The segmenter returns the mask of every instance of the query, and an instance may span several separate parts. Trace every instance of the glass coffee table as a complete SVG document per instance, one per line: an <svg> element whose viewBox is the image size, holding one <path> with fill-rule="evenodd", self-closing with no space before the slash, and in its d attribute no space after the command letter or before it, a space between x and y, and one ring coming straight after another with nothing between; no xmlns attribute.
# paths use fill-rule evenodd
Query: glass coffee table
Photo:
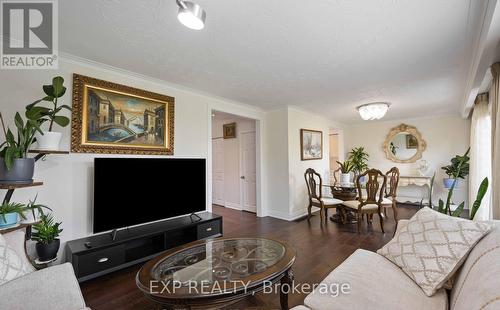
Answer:
<svg viewBox="0 0 500 310"><path fill-rule="evenodd" d="M239 301L247 296L260 292L265 288L280 293L280 301L282 309L288 309L288 289L280 289L284 284L291 285L293 278L291 267L295 260L295 250L279 241L263 238L222 238L199 241L166 251L144 265L136 275L136 284L146 297L163 306L172 309L211 308L223 307Z"/></svg>

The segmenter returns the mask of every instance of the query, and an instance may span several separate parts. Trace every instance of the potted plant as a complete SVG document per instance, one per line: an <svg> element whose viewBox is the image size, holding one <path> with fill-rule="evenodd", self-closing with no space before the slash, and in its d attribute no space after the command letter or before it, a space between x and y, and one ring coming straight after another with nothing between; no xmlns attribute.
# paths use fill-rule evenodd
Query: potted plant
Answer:
<svg viewBox="0 0 500 310"><path fill-rule="evenodd" d="M0 228L6 228L17 224L19 216L25 219L23 212L25 211L25 207L23 204L14 202L5 202L0 205Z"/></svg>
<svg viewBox="0 0 500 310"><path fill-rule="evenodd" d="M343 162L337 161L338 165L339 163L341 173L340 176L340 183L343 184L351 183L350 178L350 173L353 169L354 168L353 163L349 160L347 160Z"/></svg>
<svg viewBox="0 0 500 310"><path fill-rule="evenodd" d="M358 148L354 148L347 154L349 155L348 160L352 162L353 167L352 171L353 171L355 176L361 174L368 169L368 165L367 162L369 158L369 154L365 151L364 147L356 147ZM363 182L363 180L360 181Z"/></svg>
<svg viewBox="0 0 500 310"><path fill-rule="evenodd" d="M64 109L71 111L71 108L67 105L58 105L58 99L62 97L66 91L66 87L63 86L64 80L62 77L58 76L53 78L51 85L43 85L43 90L46 95L45 97L34 102L26 107L26 117L31 120L37 121L39 125L48 122L48 130L41 132L36 135L36 140L38 144L38 148L44 150L58 150L62 134L59 132L52 131L53 129L54 123L62 127L66 127L70 121L68 117L60 115L58 114ZM52 103L51 107L46 107L37 105L43 101L50 102Z"/></svg>
<svg viewBox="0 0 500 310"><path fill-rule="evenodd" d="M27 157L28 152L35 139L35 132L41 132L38 122L29 119L25 122L19 113L15 113L14 123L17 129L17 134L15 135L10 129L6 129L2 115L0 114L0 119L5 138L4 142L0 144L0 158L4 160L0 160L0 182L17 183L28 183L32 181L35 159Z"/></svg>
<svg viewBox="0 0 500 310"><path fill-rule="evenodd" d="M440 168L443 169L448 177L443 179L444 187L449 190L454 184L456 188L457 187L459 179L464 179L469 173L469 163L470 157L468 156L470 149L470 147L463 156L459 156L461 155L457 155L451 159L451 164Z"/></svg>
<svg viewBox="0 0 500 310"><path fill-rule="evenodd" d="M40 261L49 261L56 258L60 245L60 239L57 239L62 231L59 227L62 222L55 222L51 214L42 214L40 218L40 222L33 225L34 231L32 234L32 239L37 242L35 248Z"/></svg>
<svg viewBox="0 0 500 310"><path fill-rule="evenodd" d="M38 221L38 217L43 214L43 209L47 209L51 211L53 210L44 205L36 203L37 195L33 200L29 200L29 203L26 205L25 210L23 214L25 219L21 222L26 224L30 224L34 223Z"/></svg>

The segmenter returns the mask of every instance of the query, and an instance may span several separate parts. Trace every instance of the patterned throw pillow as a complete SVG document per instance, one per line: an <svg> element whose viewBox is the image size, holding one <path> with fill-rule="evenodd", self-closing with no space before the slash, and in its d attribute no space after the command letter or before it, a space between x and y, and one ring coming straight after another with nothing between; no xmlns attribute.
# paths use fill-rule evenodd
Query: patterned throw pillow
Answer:
<svg viewBox="0 0 500 310"><path fill-rule="evenodd" d="M0 285L1 285L9 281L29 273L29 269L23 263L23 262L17 254L6 242L5 238L0 234Z"/></svg>
<svg viewBox="0 0 500 310"><path fill-rule="evenodd" d="M406 226L399 230L393 239L383 247L376 252L385 257L398 266L418 285L419 285L427 296L431 296L444 285L447 280L452 277L455 272L462 264L470 251L480 239L488 233L492 226L485 223L481 223L445 215L426 207L420 210L411 218Z"/></svg>

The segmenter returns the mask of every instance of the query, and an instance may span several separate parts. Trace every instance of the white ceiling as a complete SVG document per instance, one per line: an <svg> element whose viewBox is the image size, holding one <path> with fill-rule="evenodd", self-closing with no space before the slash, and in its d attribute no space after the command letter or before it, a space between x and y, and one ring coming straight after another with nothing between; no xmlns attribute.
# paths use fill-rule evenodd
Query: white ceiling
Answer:
<svg viewBox="0 0 500 310"><path fill-rule="evenodd" d="M459 113L471 50L471 39L479 29L482 0L362 0L314 1L280 0L196 0L207 12L206 28L201 31L192 31L179 24L176 18L177 6L174 0L59 0L60 22L60 49L64 52L150 76L219 96L269 109L290 105L298 106L341 122L361 122L354 108L358 105L373 101L387 101L393 104L385 119L407 118L443 114Z"/></svg>

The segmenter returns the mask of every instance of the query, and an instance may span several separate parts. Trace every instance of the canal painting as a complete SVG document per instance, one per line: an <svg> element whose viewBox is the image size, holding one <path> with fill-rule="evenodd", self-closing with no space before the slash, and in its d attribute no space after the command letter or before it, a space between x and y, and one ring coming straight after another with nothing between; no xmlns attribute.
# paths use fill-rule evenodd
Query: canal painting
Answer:
<svg viewBox="0 0 500 310"><path fill-rule="evenodd" d="M173 154L173 98L140 90L126 86L75 75L74 79L78 78L80 81L74 81L74 87L81 87L81 98L74 98L73 106L81 104L80 110L82 114L80 120L78 115L73 114L73 121L81 122L81 144L74 146L76 151L103 153L143 154ZM72 138L72 150L74 142Z"/></svg>
<svg viewBox="0 0 500 310"><path fill-rule="evenodd" d="M87 138L89 142L108 142L147 145L163 145L165 137L165 104L163 104L143 99L97 89L89 88L87 92Z"/></svg>

